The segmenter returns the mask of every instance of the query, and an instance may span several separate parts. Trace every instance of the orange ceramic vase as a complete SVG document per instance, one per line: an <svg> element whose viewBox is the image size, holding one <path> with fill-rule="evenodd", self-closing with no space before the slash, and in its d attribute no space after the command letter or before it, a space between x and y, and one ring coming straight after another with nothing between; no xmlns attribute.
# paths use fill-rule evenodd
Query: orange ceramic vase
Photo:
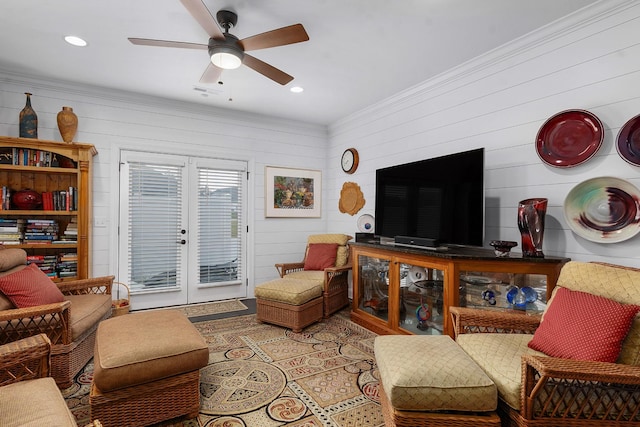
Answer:
<svg viewBox="0 0 640 427"><path fill-rule="evenodd" d="M60 133L62 138L64 142L71 143L76 133L78 124L78 119L72 108L67 106L63 106L61 111L57 115L57 122Z"/></svg>

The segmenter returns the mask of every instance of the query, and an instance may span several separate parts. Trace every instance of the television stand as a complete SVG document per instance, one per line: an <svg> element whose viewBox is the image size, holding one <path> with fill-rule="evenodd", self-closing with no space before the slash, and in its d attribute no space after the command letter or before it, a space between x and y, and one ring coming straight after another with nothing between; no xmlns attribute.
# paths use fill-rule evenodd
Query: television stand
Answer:
<svg viewBox="0 0 640 427"><path fill-rule="evenodd" d="M496 257L493 250L480 247L459 247L449 246L443 251L435 247L418 248L414 245L392 244L377 244L357 242L350 244L353 281L351 320L379 334L455 335L449 312L450 306L466 306L491 310L514 311L522 313L538 313L542 311L555 286L562 267L570 259L556 257L528 258L519 253L511 253L509 257ZM539 298L526 306L526 310L515 310L513 305L508 302L507 295L512 286L528 286L534 289Z"/></svg>

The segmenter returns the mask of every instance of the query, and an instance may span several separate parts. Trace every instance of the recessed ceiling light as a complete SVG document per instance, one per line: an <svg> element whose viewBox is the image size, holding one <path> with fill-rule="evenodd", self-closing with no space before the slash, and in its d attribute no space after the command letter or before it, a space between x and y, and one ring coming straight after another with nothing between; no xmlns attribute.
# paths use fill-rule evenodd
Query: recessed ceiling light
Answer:
<svg viewBox="0 0 640 427"><path fill-rule="evenodd" d="M290 91L294 93L300 93L304 91L305 90L301 87L299 86L295 86L290 88Z"/></svg>
<svg viewBox="0 0 640 427"><path fill-rule="evenodd" d="M70 36L70 35L64 37L65 41L70 44L75 46L82 47L86 46L87 42L81 38L76 36Z"/></svg>

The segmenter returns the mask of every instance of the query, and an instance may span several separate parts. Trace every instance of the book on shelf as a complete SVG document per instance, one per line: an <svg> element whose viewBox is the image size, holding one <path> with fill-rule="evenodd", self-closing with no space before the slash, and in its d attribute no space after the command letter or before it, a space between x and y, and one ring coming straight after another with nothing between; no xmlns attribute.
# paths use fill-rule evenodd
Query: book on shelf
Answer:
<svg viewBox="0 0 640 427"><path fill-rule="evenodd" d="M23 233L24 219L0 219L0 241L6 244L19 244L22 240L24 235Z"/></svg>
<svg viewBox="0 0 640 427"><path fill-rule="evenodd" d="M2 190L2 201L1 199L2 206L2 210L10 210L11 206L11 200L12 190L8 187L3 185Z"/></svg>
<svg viewBox="0 0 640 427"><path fill-rule="evenodd" d="M28 149L17 147L5 148L0 149L0 164L11 164L17 166L53 167L60 167L60 158L65 159L65 168L67 164L76 167L75 162L68 158L46 150Z"/></svg>
<svg viewBox="0 0 640 427"><path fill-rule="evenodd" d="M50 243L53 241L58 239L59 231L59 225L57 221L52 219L41 219L27 218L25 224L23 234L23 241L27 244Z"/></svg>
<svg viewBox="0 0 640 427"><path fill-rule="evenodd" d="M29 218L31 219L26 219L26 224L51 224L49 225L57 224L57 220L53 219L33 218Z"/></svg>
<svg viewBox="0 0 640 427"><path fill-rule="evenodd" d="M57 190L49 192L42 192L43 206L43 210L68 211L73 211L77 210L77 188L72 186L71 186L64 190Z"/></svg>
<svg viewBox="0 0 640 427"><path fill-rule="evenodd" d="M13 226L21 224L24 224L25 220L22 218L0 218L0 226Z"/></svg>
<svg viewBox="0 0 640 427"><path fill-rule="evenodd" d="M22 233L17 232L0 232L0 240L19 240L23 237Z"/></svg>

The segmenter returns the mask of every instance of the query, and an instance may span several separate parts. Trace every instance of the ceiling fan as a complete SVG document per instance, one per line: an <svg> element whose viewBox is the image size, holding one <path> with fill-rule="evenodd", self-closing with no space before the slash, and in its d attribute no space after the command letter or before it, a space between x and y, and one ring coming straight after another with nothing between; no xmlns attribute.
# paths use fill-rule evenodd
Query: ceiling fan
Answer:
<svg viewBox="0 0 640 427"><path fill-rule="evenodd" d="M281 85L285 85L293 80L292 76L246 53L248 51L268 48L308 41L309 37L302 24L295 24L245 38L241 40L229 33L229 29L235 26L238 18L236 13L228 10L221 10L217 12L215 20L207 8L201 0L180 0L183 5L208 34L210 38L207 44L135 38L127 38L132 43L138 45L208 50L211 61L199 80L203 83L213 83L218 81L223 69L234 69L243 64ZM224 29L224 34L220 29L215 21Z"/></svg>

